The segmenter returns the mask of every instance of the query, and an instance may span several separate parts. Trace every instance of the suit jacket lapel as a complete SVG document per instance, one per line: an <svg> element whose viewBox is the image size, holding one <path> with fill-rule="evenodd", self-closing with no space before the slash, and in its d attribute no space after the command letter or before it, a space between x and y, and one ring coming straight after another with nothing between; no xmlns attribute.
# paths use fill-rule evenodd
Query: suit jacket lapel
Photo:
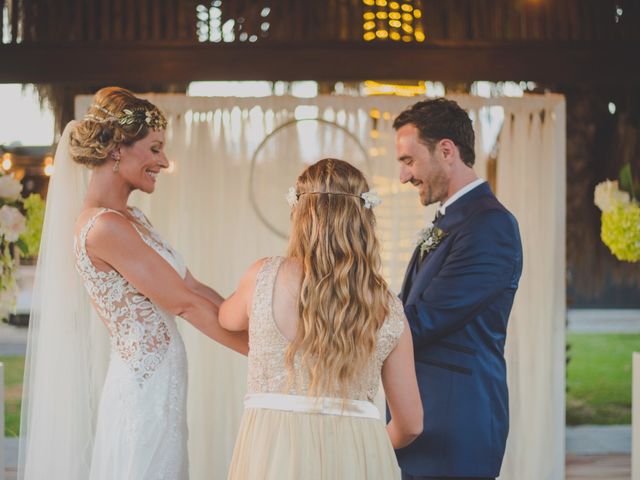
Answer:
<svg viewBox="0 0 640 480"><path fill-rule="evenodd" d="M478 200L482 197L493 196L489 184L485 182L461 197L447 208L446 213L438 223L438 227L450 235L454 233L477 207ZM441 248L447 245L439 245L435 250L429 253L420 266L418 266L418 270L412 281L407 281L407 278L411 279L411 273L413 270L415 260L419 262L418 249L414 253L412 260L408 267L402 292L402 300L404 304L409 297L412 289L417 288L420 293L427 287L431 280L432 274L427 275L427 271L429 266L435 259L441 255ZM447 238L446 236L442 243L447 243Z"/></svg>
<svg viewBox="0 0 640 480"><path fill-rule="evenodd" d="M412 257L406 270L405 275L402 286L400 296L403 303L405 303L411 289L412 283L412 279L414 270L417 266L416 263L419 262L419 246L417 246L414 251Z"/></svg>

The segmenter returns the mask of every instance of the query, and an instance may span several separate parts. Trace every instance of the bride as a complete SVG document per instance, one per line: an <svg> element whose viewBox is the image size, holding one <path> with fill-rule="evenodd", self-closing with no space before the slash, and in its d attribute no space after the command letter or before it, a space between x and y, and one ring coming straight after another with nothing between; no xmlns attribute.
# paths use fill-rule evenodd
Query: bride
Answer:
<svg viewBox="0 0 640 480"><path fill-rule="evenodd" d="M174 317L181 316L210 337L245 355L248 348L246 334L231 333L219 327L217 313L221 298L216 292L193 279L180 255L160 237L143 213L127 205L129 195L136 190L152 194L158 173L169 166L163 150L166 119L154 105L117 86L99 90L85 120L67 125L56 152L55 171L49 191L28 344L19 469L20 479L110 480L115 479L188 479L186 404L187 370L186 354ZM90 318L89 299L109 334L110 352L106 378L99 368L100 335ZM83 201L79 198L83 183L80 165L90 167L92 175ZM82 282L88 294L78 293Z"/></svg>

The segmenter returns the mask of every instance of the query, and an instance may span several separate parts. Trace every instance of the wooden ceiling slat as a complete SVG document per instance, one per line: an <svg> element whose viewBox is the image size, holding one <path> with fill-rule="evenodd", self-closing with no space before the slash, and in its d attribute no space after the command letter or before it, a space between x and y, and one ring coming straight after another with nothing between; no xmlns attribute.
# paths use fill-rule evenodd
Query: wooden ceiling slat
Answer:
<svg viewBox="0 0 640 480"><path fill-rule="evenodd" d="M445 81L504 80L527 80L545 82L578 81L582 83L639 83L640 70L628 60L637 56L637 46L623 41L577 45L573 42L524 42L519 44L500 42L442 42L436 45L415 45L387 43L375 46L353 42L304 44L293 46L289 44L229 44L193 46L189 44L177 45L160 45L153 41L143 45L120 44L116 45L87 44L79 46L0 45L0 56L11 69L0 69L0 82L41 83L72 82L116 83L125 81L129 83L144 82L151 78L158 82L184 82L196 80L283 80L356 81L368 79L424 79Z"/></svg>

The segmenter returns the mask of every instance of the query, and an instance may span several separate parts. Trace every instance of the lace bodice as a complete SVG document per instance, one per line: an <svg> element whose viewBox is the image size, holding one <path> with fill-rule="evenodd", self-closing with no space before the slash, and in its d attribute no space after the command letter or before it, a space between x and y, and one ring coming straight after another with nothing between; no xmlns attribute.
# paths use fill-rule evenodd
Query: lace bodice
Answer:
<svg viewBox="0 0 640 480"><path fill-rule="evenodd" d="M174 318L143 295L116 270L101 271L95 268L86 250L86 239L89 232L101 215L111 212L121 215L118 211L103 208L90 218L74 238L74 246L76 257L76 267L83 280L89 295L98 313L108 328L111 340L112 350L116 351L132 370L137 382L141 384L153 374L165 356L172 338L177 335ZM183 277L186 273L186 267L180 254L171 248L157 233L141 211L135 208L129 210L136 220L132 224L145 243L155 250Z"/></svg>
<svg viewBox="0 0 640 480"><path fill-rule="evenodd" d="M299 367L300 363L299 354L295 360L296 372L295 385L288 391L289 378L284 358L289 341L279 330L273 317L272 301L274 285L278 270L283 260L283 257L271 257L266 260L257 275L249 328L249 338L250 350L248 358L248 393L283 393L303 395L307 393L309 380ZM375 354L366 369L349 388L349 399L373 401L379 387L382 364L389 354L396 346L404 327L404 313L401 301L394 296L390 303L390 312L378 332Z"/></svg>

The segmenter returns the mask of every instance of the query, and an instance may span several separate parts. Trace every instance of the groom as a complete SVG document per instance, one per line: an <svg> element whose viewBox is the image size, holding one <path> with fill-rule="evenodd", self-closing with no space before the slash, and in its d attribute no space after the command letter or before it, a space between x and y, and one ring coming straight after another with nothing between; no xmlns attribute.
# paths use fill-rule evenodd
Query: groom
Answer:
<svg viewBox="0 0 640 480"><path fill-rule="evenodd" d="M416 370L424 409L424 431L410 446L396 451L404 480L441 479L493 479L499 475L508 431L508 398L504 349L508 319L522 269L522 249L517 221L496 198L487 183L478 178L474 170L474 132L468 115L455 102L441 98L417 103L400 114L395 120L397 158L400 163L400 182L409 182L418 189L421 203L425 206L438 202L439 206L433 225L424 230L407 270L401 294L413 337Z"/></svg>

